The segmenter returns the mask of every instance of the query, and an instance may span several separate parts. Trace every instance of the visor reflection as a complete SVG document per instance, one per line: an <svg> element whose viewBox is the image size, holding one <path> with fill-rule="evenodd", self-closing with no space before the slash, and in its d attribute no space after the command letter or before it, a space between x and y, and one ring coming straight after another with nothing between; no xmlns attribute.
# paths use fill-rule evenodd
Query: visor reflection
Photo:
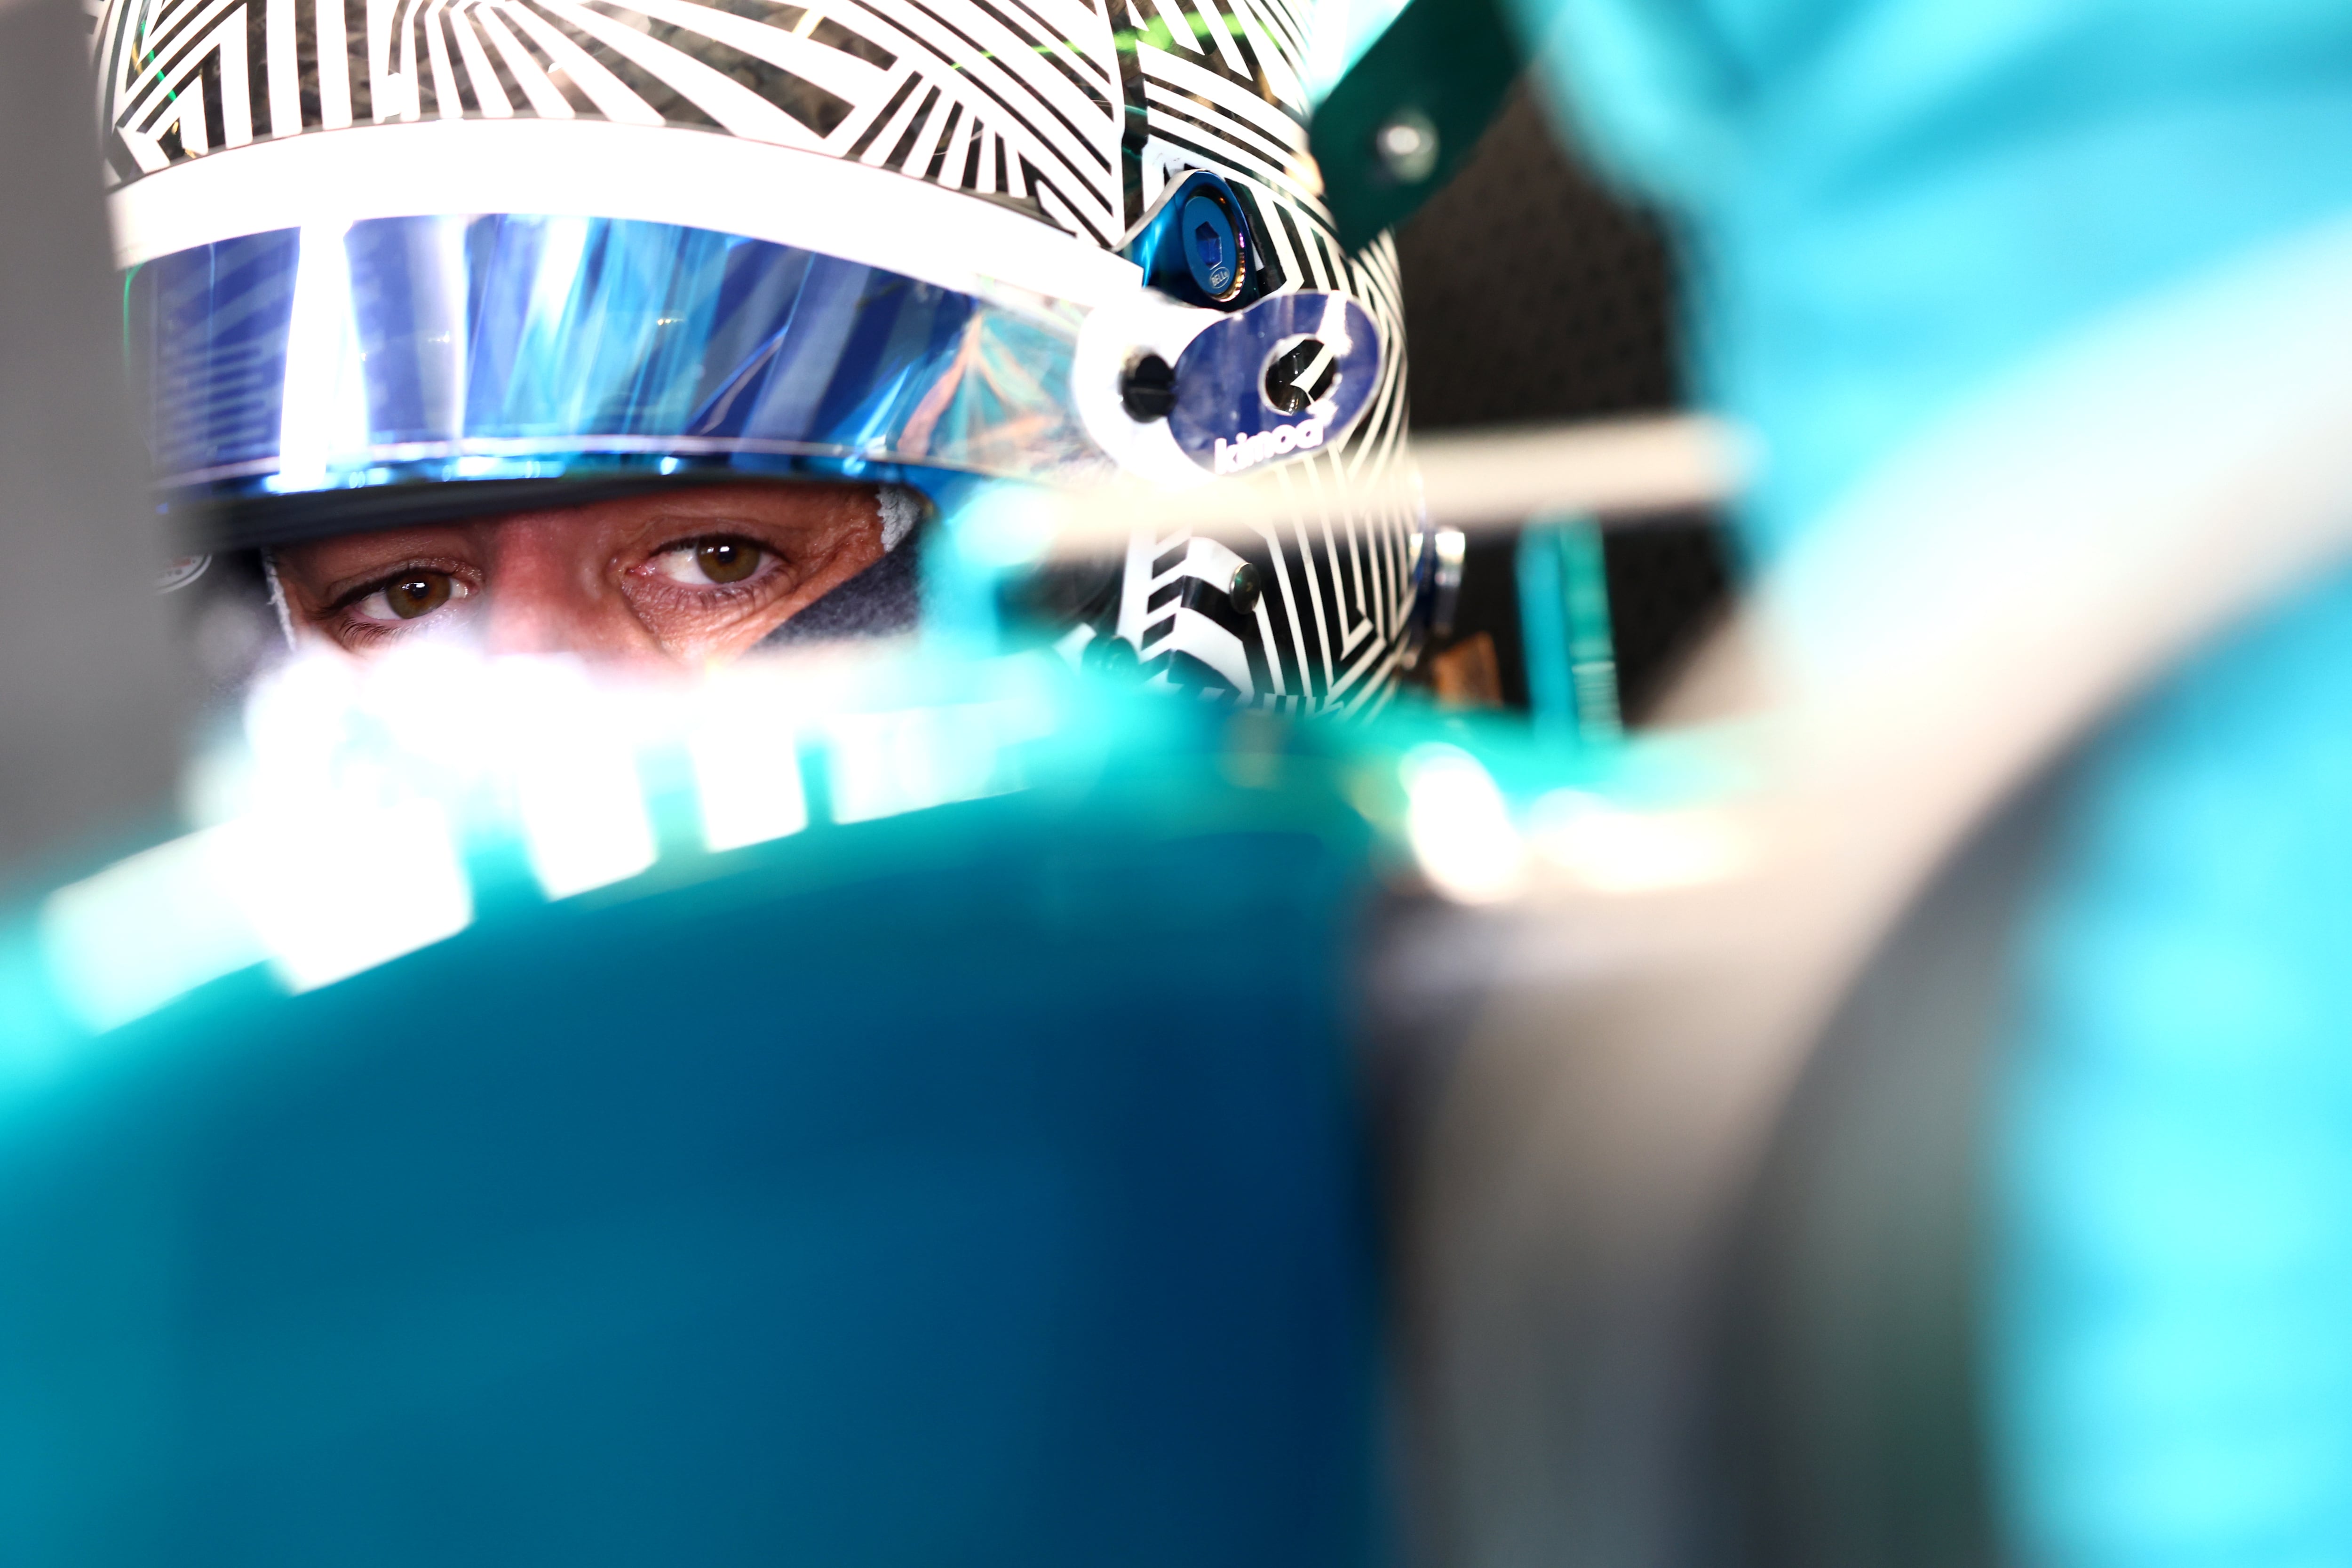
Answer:
<svg viewBox="0 0 2352 1568"><path fill-rule="evenodd" d="M1068 370L1078 312L1046 303L1029 314L869 267L775 244L667 225L584 217L495 216L390 218L250 236L178 253L132 270L125 285L125 350L142 381L157 480L170 490L219 497L295 493L408 480L530 479L679 460L766 473L808 459L933 468L1005 478L1070 479L1107 467L1069 405Z"/></svg>

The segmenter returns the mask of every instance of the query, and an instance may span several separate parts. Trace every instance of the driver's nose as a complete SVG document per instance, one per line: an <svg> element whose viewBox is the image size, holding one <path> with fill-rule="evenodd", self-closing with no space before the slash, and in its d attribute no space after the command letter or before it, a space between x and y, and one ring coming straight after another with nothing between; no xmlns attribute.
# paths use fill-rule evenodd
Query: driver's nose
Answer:
<svg viewBox="0 0 2352 1568"><path fill-rule="evenodd" d="M662 651L614 584L602 542L574 517L556 512L515 514L488 525L489 580L482 626L486 648L495 654L573 653L604 658L659 657Z"/></svg>

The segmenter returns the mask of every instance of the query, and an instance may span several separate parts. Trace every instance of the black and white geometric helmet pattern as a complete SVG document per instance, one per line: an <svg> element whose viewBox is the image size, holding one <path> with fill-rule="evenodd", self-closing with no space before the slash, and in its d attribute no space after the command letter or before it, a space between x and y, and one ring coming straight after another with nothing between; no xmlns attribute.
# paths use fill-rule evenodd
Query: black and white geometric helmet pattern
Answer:
<svg viewBox="0 0 2352 1568"><path fill-rule="evenodd" d="M609 189L622 216L683 211L653 162L615 155L619 132L662 132L663 158L680 165L721 157L742 190L760 191L814 153L878 176L842 210L837 179L826 221L837 231L923 222L924 209L891 195L914 181L1023 222L1042 240L1099 258L1121 251L1177 182L1200 170L1223 177L1250 218L1265 294L1342 295L1367 313L1381 340L1374 386L1344 434L1273 467L1296 515L1241 552L1180 529L1135 539L1115 606L1096 612L1090 635L1125 638L1150 678L1283 709L1365 712L1384 703L1413 656L1426 552L1423 523L1402 506L1370 511L1336 500L1343 476L1368 479L1405 460L1405 355L1394 251L1385 237L1352 258L1336 242L1303 128L1308 107L1300 75L1315 18L1303 0L108 0L93 25L99 119L126 267L199 240L305 221L301 202L346 202L392 165L363 144L396 127L481 138L450 170L539 157L545 188ZM290 143L316 144L310 162L255 160L247 181L174 184L193 164L228 164ZM989 257L940 261L997 274ZM219 216L250 198L252 216ZM940 235L940 250L978 242Z"/></svg>

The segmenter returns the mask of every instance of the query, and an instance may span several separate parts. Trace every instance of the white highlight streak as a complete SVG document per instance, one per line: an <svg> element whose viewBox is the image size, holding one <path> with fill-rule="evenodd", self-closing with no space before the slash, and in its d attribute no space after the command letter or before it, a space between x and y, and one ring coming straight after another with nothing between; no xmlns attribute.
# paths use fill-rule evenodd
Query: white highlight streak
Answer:
<svg viewBox="0 0 2352 1568"><path fill-rule="evenodd" d="M1404 758L1402 771L1408 799L1407 826L1409 838L1423 874L1442 894L1464 903L1488 903L1512 896L1524 887L1528 875L1527 857L1502 795L1485 768L1469 753L1450 746L1433 744L1417 747Z"/></svg>
<svg viewBox="0 0 2352 1568"><path fill-rule="evenodd" d="M715 853L787 837L807 826L808 813L793 730L782 722L744 722L706 723L689 735L688 744L696 780L706 847Z"/></svg>
<svg viewBox="0 0 2352 1568"><path fill-rule="evenodd" d="M242 147L233 158L190 159L124 187L110 201L120 267L227 238L280 228L389 216L505 213L591 216L681 225L792 246L893 271L955 291L998 299L1009 289L1089 306L1138 292L1141 273L1127 259L1080 244L1022 214L918 180L818 153L730 137L694 135L691 157L683 156L681 132L576 119L486 119L360 127L348 136L299 136Z"/></svg>
<svg viewBox="0 0 2352 1568"><path fill-rule="evenodd" d="M657 854L633 749L625 736L615 734L584 670L568 661L510 659L493 667L508 688L507 712L528 717L516 751L514 786L528 859L547 898L561 899L627 879L651 867Z"/></svg>

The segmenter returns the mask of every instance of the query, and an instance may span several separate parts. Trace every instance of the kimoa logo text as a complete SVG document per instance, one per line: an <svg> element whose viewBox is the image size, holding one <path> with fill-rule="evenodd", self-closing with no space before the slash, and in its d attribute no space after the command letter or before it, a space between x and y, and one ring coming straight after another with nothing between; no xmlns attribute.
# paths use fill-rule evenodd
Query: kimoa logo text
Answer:
<svg viewBox="0 0 2352 1568"><path fill-rule="evenodd" d="M1219 475L1239 474L1278 457L1319 447L1325 437L1326 418L1320 415L1291 424L1280 425L1255 434L1236 434L1232 440L1216 439L1213 448L1213 472Z"/></svg>

